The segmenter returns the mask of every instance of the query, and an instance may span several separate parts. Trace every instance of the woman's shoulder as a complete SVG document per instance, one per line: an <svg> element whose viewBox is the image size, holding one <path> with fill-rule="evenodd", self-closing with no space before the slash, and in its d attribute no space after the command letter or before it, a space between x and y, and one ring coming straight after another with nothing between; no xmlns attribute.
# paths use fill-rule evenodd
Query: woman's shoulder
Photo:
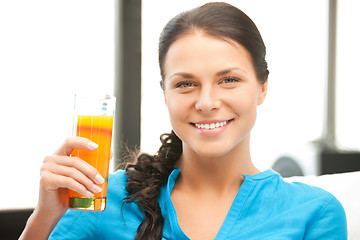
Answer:
<svg viewBox="0 0 360 240"><path fill-rule="evenodd" d="M291 192L298 199L297 203L302 206L298 211L311 213L309 216L309 221L307 235L315 238L316 239L346 239L347 233L347 222L344 208L338 199L331 193L319 187L306 183L293 181L293 182L285 180L283 183Z"/></svg>
<svg viewBox="0 0 360 240"><path fill-rule="evenodd" d="M316 200L314 199L321 200L327 202L334 199L336 200L335 196L331 193L319 187L308 184L307 183L299 182L293 181L295 182L290 182L285 179L281 178L282 185L283 185L285 189L296 196L300 197L307 200Z"/></svg>
<svg viewBox="0 0 360 240"><path fill-rule="evenodd" d="M334 198L333 194L319 187L313 186L309 184L304 183L295 181L289 181L285 178L281 177L278 173L272 170L267 170L259 176L255 177L260 180L264 180L265 184L269 182L273 182L274 191L281 194L290 195L299 199L324 199L325 201Z"/></svg>
<svg viewBox="0 0 360 240"><path fill-rule="evenodd" d="M317 186L314 186L308 183L306 183L295 181L289 181L286 179L282 179L284 185L289 189L291 193L303 200L309 202L318 202L320 206L323 209L329 209L331 208L333 212L335 208L339 210L337 211L343 212L344 210L342 205L338 199L330 192L324 189Z"/></svg>
<svg viewBox="0 0 360 240"><path fill-rule="evenodd" d="M288 206L289 208L302 206L305 208L309 207L314 211L316 211L327 207L327 205L332 205L337 208L341 211L343 211L343 207L333 194L321 188L304 183L300 182L290 182L283 178L276 172L272 170L268 170L258 175L253 177L258 182L258 186L259 194L263 194L269 198L273 198L283 206Z"/></svg>
<svg viewBox="0 0 360 240"><path fill-rule="evenodd" d="M251 187L249 197L249 202L246 206L250 217L254 216L258 226L262 226L262 230L269 226L269 231L273 231L276 226L283 230L286 225L288 233L292 232L298 236L303 236L302 239L346 239L346 218L344 210L341 204L333 194L318 187L299 182L287 182L277 173L271 170L269 170L254 176L247 176Z"/></svg>
<svg viewBox="0 0 360 240"><path fill-rule="evenodd" d="M116 172L109 174L108 183L108 196L116 195L118 197L122 198L126 197L127 194L126 191L127 177L126 172L125 170L117 170Z"/></svg>
<svg viewBox="0 0 360 240"><path fill-rule="evenodd" d="M119 170L118 170L114 172L109 174L109 183L110 181L113 182L122 183L126 183L127 180L126 171L121 169Z"/></svg>
<svg viewBox="0 0 360 240"><path fill-rule="evenodd" d="M282 186L282 190L287 192L286 196L291 199L290 203L295 207L301 206L301 211L308 212L312 212L314 218L327 219L328 223L335 222L342 222L346 223L345 211L342 205L338 199L331 193L319 187L310 185L306 183L300 182L290 182L280 177L280 181Z"/></svg>

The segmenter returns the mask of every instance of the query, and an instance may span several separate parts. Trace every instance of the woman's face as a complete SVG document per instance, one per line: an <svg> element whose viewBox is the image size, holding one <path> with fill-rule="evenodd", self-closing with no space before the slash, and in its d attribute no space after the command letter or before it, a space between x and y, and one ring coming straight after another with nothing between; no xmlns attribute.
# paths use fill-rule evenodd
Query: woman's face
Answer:
<svg viewBox="0 0 360 240"><path fill-rule="evenodd" d="M263 85L258 82L252 63L250 55L244 47L232 41L228 42L217 38L207 36L199 32L195 32L179 39L171 45L167 54L164 65L165 79L165 86L164 90L165 100L169 113L171 123L174 131L183 142L183 151L207 157L220 157L237 149L241 149L241 145L245 140L249 140L249 134L256 120L257 105L262 103L266 95L267 83Z"/></svg>

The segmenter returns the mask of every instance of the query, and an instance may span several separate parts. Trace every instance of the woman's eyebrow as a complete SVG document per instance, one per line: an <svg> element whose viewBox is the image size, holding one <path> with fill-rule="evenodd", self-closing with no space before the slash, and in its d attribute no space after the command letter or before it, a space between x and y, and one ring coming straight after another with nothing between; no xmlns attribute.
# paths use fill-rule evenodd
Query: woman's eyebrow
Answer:
<svg viewBox="0 0 360 240"><path fill-rule="evenodd" d="M232 67L234 68L229 68L218 72L217 71L216 76L220 76L225 75L235 70L241 71L241 72L245 73L247 72L242 69L237 67ZM179 76L189 79L195 78L195 76L189 73L183 72L178 72L173 74L168 78L170 79L176 76Z"/></svg>
<svg viewBox="0 0 360 240"><path fill-rule="evenodd" d="M170 79L176 76L180 76L186 78L190 78L188 79L194 78L194 75L188 73L182 72L177 72L179 73L175 73L168 78Z"/></svg>
<svg viewBox="0 0 360 240"><path fill-rule="evenodd" d="M245 73L247 72L242 69L237 67L233 67L233 68L226 69L221 71L216 74L216 76L220 76L225 75L233 71L234 70L238 70L244 73Z"/></svg>

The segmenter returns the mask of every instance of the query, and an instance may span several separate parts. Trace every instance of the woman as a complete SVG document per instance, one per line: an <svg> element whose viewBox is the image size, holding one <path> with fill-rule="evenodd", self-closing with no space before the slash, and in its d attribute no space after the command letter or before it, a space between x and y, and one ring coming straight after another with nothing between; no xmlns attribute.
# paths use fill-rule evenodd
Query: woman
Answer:
<svg viewBox="0 0 360 240"><path fill-rule="evenodd" d="M106 212L86 212L70 210L64 215L67 209L66 189L72 189L88 197L97 192L93 185L104 180L97 177L97 171L81 160L68 157L74 147L94 150L97 146L85 139L71 137L54 156L46 158L43 164L39 202L24 231L22 239L45 239L52 232L50 239L331 239L346 239L346 218L341 204L330 194L320 189L297 183L285 183L278 174L270 170L262 172L253 165L249 151L250 132L255 122L257 107L264 101L267 91L268 68L265 59L265 46L255 25L241 10L224 3L211 3L178 15L166 25L160 37L159 48L159 60L162 78L161 85L173 129L172 134L162 135L162 145L156 155L141 154L135 162L128 165L125 171L120 171L110 176Z"/></svg>

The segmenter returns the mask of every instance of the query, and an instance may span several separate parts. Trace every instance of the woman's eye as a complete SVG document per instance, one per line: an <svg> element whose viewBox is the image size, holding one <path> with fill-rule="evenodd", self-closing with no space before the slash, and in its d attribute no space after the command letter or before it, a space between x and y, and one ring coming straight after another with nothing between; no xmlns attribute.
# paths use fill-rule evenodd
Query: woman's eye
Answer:
<svg viewBox="0 0 360 240"><path fill-rule="evenodd" d="M184 82L180 82L176 84L176 88L189 88L194 86L195 85L191 82L183 81Z"/></svg>
<svg viewBox="0 0 360 240"><path fill-rule="evenodd" d="M240 80L240 79L233 77L228 77L226 78L225 78L220 82L225 83L233 83L241 81Z"/></svg>

